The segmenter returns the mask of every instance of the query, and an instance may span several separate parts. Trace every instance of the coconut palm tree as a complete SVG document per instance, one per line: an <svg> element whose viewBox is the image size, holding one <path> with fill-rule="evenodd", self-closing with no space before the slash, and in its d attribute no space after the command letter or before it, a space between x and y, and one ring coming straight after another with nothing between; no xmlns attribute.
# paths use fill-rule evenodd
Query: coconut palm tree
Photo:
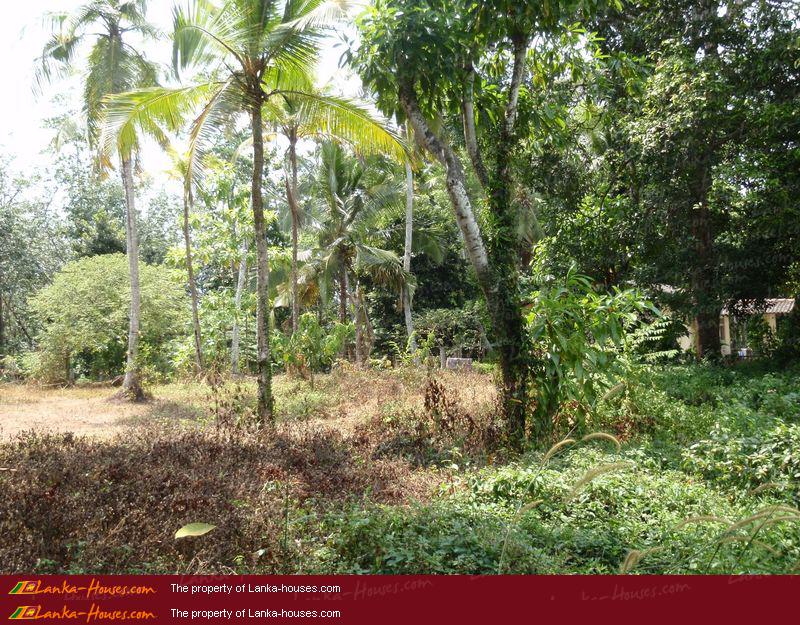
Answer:
<svg viewBox="0 0 800 625"><path fill-rule="evenodd" d="M197 111L189 136L192 175L198 175L203 145L216 126L235 115L247 114L249 121L253 152L251 199L256 239L258 370L258 415L262 424L272 420L273 410L269 329L269 265L263 192L264 160L264 107L281 97L292 96L312 107L321 100L311 87L320 42L328 26L344 16L347 8L343 0L227 0L217 7L206 0L194 0L188 8L175 10L173 38L173 64L177 74L192 68L201 70L201 79L186 87L144 89L117 98L109 105L108 124L111 132L118 137L132 136L138 126L157 135L164 124L177 129L188 114Z"/></svg>
<svg viewBox="0 0 800 625"><path fill-rule="evenodd" d="M405 289L413 293L414 279L403 267L401 259L393 252L379 247L380 241L374 237L376 221L383 211L400 208L405 196L393 173L375 163L366 162L347 153L340 144L332 141L322 143L320 165L313 181L313 195L322 205L316 208L320 216L317 223L318 247L311 253L303 275L304 282L315 285L311 292L326 293L330 291L324 285L335 281L338 285L339 322L347 323L348 304L352 304L356 335L356 362L361 365L368 357L372 346L371 326L367 312L361 278L368 275L372 283L392 288L400 293Z"/></svg>
<svg viewBox="0 0 800 625"><path fill-rule="evenodd" d="M130 93L109 103L108 123L111 133L123 139L133 134L138 126L157 136L164 124L178 130L187 116L198 110L189 135L191 175L197 175L198 154L217 124L236 115L246 114L249 118L253 149L251 200L256 235L257 313L258 416L262 424L273 420L273 408L269 330L269 266L263 193L264 159L263 111L265 103L282 92L292 92L309 83L324 25L337 16L339 8L317 0L228 0L218 7L205 0L196 0L187 7L175 9L173 40L173 58L176 74L197 67L203 75L189 87L157 88Z"/></svg>
<svg viewBox="0 0 800 625"><path fill-rule="evenodd" d="M279 130L288 141L286 156L285 181L287 204L290 210L292 247L291 278L292 333L298 330L300 303L298 280L298 236L300 224L300 203L298 181L297 147L299 141L310 138L345 142L362 154L386 154L392 157L407 160L406 148L394 133L388 129L384 121L376 118L361 103L316 91L312 85L307 85L302 94L285 93L267 103L265 107L266 119Z"/></svg>
<svg viewBox="0 0 800 625"><path fill-rule="evenodd" d="M153 87L156 83L156 68L128 41L132 36L139 39L157 36L157 31L145 20L146 0L93 0L69 14L51 14L54 34L45 46L37 70L37 87L41 92L55 77L64 75L74 69L78 55L85 45L89 46L88 63L84 77L83 104L90 144L96 148L99 142L102 124L104 99L111 94L116 94L139 88ZM123 395L138 401L143 398L137 359L140 324L141 294L139 282L138 241L133 170L136 142L132 140L117 150L126 204L126 245L130 276L131 296L126 371L123 384Z"/></svg>

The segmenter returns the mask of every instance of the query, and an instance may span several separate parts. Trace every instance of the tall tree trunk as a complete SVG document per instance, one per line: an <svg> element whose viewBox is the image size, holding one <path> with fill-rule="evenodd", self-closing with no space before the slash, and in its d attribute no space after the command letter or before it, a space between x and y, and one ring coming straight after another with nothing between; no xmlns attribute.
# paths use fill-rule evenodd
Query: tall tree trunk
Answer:
<svg viewBox="0 0 800 625"><path fill-rule="evenodd" d="M493 297L488 301L495 323L495 342L500 354L500 363L504 386L504 406L513 441L521 441L525 438L526 418L530 401L528 389L530 364L526 346L524 325L518 285L518 217L513 202L513 179L511 171L511 158L515 140L515 128L519 95L524 75L528 43L527 36L513 36L514 61L506 108L496 152L495 174L490 182L488 198L493 224L489 253L493 276ZM549 433L552 415L548 415L534 424L535 436L542 437Z"/></svg>
<svg viewBox="0 0 800 625"><path fill-rule="evenodd" d="M233 375L239 375L240 345L240 331L239 320L241 313L241 301L246 282L248 245L246 239L244 239L241 246L237 285L235 295L235 316L232 330L231 349L231 370Z"/></svg>
<svg viewBox="0 0 800 625"><path fill-rule="evenodd" d="M291 289L292 311L291 320L293 333L298 332L300 307L298 279L298 244L299 212L297 178L297 162L296 149L297 137L296 130L292 129L289 134L288 167L286 182L287 201L290 208L291 218L292 251L291 268Z"/></svg>
<svg viewBox="0 0 800 625"><path fill-rule="evenodd" d="M135 401L139 401L144 398L137 360L140 329L141 303L141 295L139 271L139 249L134 190L133 169L133 164L130 156L121 158L121 171L126 203L126 237L131 293L129 320L128 345L126 363L126 370L122 387L124 395Z"/></svg>
<svg viewBox="0 0 800 625"><path fill-rule="evenodd" d="M202 376L203 370L202 345L198 305L198 297L192 259L190 225L189 221L190 211L193 207L193 197L189 180L187 180L184 191L183 230L185 249L188 279L192 307L193 329L195 349L195 372L197 376Z"/></svg>
<svg viewBox="0 0 800 625"><path fill-rule="evenodd" d="M714 249L714 238L709 207L709 196L712 186L712 163L714 155L708 134L714 130L708 128L708 133L701 135L695 149L697 161L693 175L691 194L693 205L690 219L693 248L692 266L690 274L690 283L696 311L697 331L697 358L709 357L716 359L721 355L721 343L719 327L721 303L714 292L715 272L718 264ZM703 0L693 5L694 17L692 35L695 48L703 51L705 58L713 59L719 56L714 31L714 23L719 19L718 10L719 3L715 0ZM709 100L717 98L716 94L708 93Z"/></svg>
<svg viewBox="0 0 800 625"><path fill-rule="evenodd" d="M413 239L413 214L414 186L413 171L410 162L407 161L405 165L406 173L406 202L405 225L405 235L403 265L404 271L409 275L411 271L411 259ZM414 332L412 313L412 298L411 293L408 287L404 285L403 292L403 305L405 322L408 339L408 346L411 351L415 352L417 347Z"/></svg>
<svg viewBox="0 0 800 625"><path fill-rule="evenodd" d="M421 111L411 81L405 80L400 85L399 98L419 142L443 164L446 175L446 184L457 223L462 233L466 249L480 286L488 305L501 364L503 403L510 437L515 444L521 445L524 439L526 414L528 407L528 372L523 358L525 341L523 331L522 310L516 301L515 284L516 270L504 263L497 272L492 270L482 235L467 192L467 183L461 162L452 147L444 141L433 131ZM508 246L510 250L516 250L517 245ZM516 115L516 103L511 112ZM508 215L502 214L500 219L505 220Z"/></svg>
<svg viewBox="0 0 800 625"><path fill-rule="evenodd" d="M721 343L719 331L720 317L720 303L714 293L714 268L716 264L714 256L713 242L707 196L708 190L705 190L693 211L691 226L693 241L693 266L691 272L691 287L696 311L697 329L697 358L709 357L716 358L721 354Z"/></svg>
<svg viewBox="0 0 800 625"><path fill-rule="evenodd" d="M269 264L262 190L264 155L262 119L262 103L260 99L253 106L251 112L251 126L254 155L252 178L252 207L254 218L257 259L257 337L258 401L257 412L259 421L263 425L273 421L273 404L271 362L269 328Z"/></svg>
<svg viewBox="0 0 800 625"><path fill-rule="evenodd" d="M348 284L346 268L342 267L338 275L339 289L339 306L338 311L339 321L342 325L347 323L347 312L348 290Z"/></svg>

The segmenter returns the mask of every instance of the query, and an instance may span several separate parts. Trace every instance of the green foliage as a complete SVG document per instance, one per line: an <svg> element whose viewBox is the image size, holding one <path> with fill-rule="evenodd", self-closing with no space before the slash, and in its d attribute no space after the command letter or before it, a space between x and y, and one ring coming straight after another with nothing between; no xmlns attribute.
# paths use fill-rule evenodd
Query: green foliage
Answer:
<svg viewBox="0 0 800 625"><path fill-rule="evenodd" d="M68 74L75 67L77 53L86 42L91 44L83 87L83 99L89 139L94 147L100 141L101 121L104 116L103 101L106 96L137 88L150 87L156 84L157 71L155 65L149 62L142 53L122 38L134 35L145 39L154 38L158 31L146 21L146 1L122 2L118 0L98 0L79 7L73 14L51 14L54 33L44 47L37 70L37 85L41 89L57 76ZM127 156L133 146L133 142L127 146Z"/></svg>
<svg viewBox="0 0 800 625"><path fill-rule="evenodd" d="M516 36L532 37L535 33L543 39L559 34L604 3L591 0L572 0L543 3L500 2L478 3L461 0L454 2L439 0L412 1L406 0L382 0L372 4L357 23L364 43L353 58L364 81L377 92L379 105L384 111L396 108L398 81L410 75L418 85L423 105L430 108L448 105L456 111L461 99L462 79L465 67L487 61L486 66L479 68L491 79L498 79L505 68L505 59L490 54L494 49L508 46L509 38ZM490 114L499 114L498 85L487 85L486 104L497 106Z"/></svg>
<svg viewBox="0 0 800 625"><path fill-rule="evenodd" d="M478 372L487 375L496 375L498 371L497 370L497 366L495 363L477 362L473 362L473 369Z"/></svg>
<svg viewBox="0 0 800 625"><path fill-rule="evenodd" d="M122 373L127 342L128 313L130 290L127 259L122 253L85 258L68 263L54 278L51 284L40 291L31 301L31 308L41 324L41 331L38 337L37 365L31 373L36 378L49 380L69 378L67 367L75 367L78 374L107 377ZM152 266L143 263L140 268L142 289L142 363L162 372L169 369L170 356L162 350L171 339L185 331L188 301L182 286L182 275L161 266Z"/></svg>
<svg viewBox="0 0 800 625"><path fill-rule="evenodd" d="M699 313L707 315L710 328L724 302L796 293L789 277L797 255L796 207L787 199L798 195L798 151L784 149L786 137L791 136L799 108L797 51L791 44L797 37L797 22L788 4L770 2L739 4L723 0L702 6L688 0L648 0L601 12L590 27L597 32L605 61L586 77L564 81L552 80L543 86L543 98L560 99L567 92L567 131L558 142L550 133L532 134L527 149L534 164L521 157L519 168L531 188L544 237L536 246L549 271L557 276L576 261L580 270L607 287L632 283L649 288L656 301L687 321ZM590 83L585 99L582 84Z"/></svg>
<svg viewBox="0 0 800 625"><path fill-rule="evenodd" d="M755 353L762 357L771 358L775 353L779 347L779 340L763 316L755 315L746 321L747 345L753 349Z"/></svg>
<svg viewBox="0 0 800 625"><path fill-rule="evenodd" d="M279 363L290 373L298 373L303 375L328 369L340 353L345 344L354 337L354 329L351 323L346 324L336 323L329 329L321 325L316 315L312 313L305 313L300 316L298 331L290 335L286 335L278 331L273 332L273 357Z"/></svg>
<svg viewBox="0 0 800 625"><path fill-rule="evenodd" d="M482 354L487 341L483 323L484 313L479 305L472 304L460 309L435 309L427 310L415 317L414 324L416 330L423 336L433 335L436 345L450 349L462 349L469 354Z"/></svg>
<svg viewBox="0 0 800 625"><path fill-rule="evenodd" d="M603 392L612 386L624 369L621 357L629 333L639 321L641 313L647 310L656 312L636 291L615 289L612 293L596 292L588 278L577 273L573 266L562 279L544 281L531 295L527 317L528 331L533 345L535 364L533 370L537 425L547 430L552 420L562 408L569 409L581 425L586 412L597 402Z"/></svg>
<svg viewBox="0 0 800 625"><path fill-rule="evenodd" d="M15 175L7 158L0 156L0 301L0 355L14 354L25 346L30 347L35 330L34 325L35 321L28 312L27 300L34 292L46 284L67 258L69 253L57 211L50 207L51 201L46 192L36 190L37 177L23 177Z"/></svg>
<svg viewBox="0 0 800 625"><path fill-rule="evenodd" d="M255 295L252 291L245 291L242 298L241 307L238 313L235 304L234 293L229 289L218 288L205 294L200 302L199 314L202 331L201 335L204 358L209 368L218 371L226 371L230 368L231 348L231 335L234 324L238 319L240 338L240 361L242 371L248 371L250 365L256 361L256 338L254 321L256 308ZM194 338L189 333L178 337L171 343L174 373L181 375L191 375L194 369Z"/></svg>
<svg viewBox="0 0 800 625"><path fill-rule="evenodd" d="M743 436L720 424L716 425L708 438L692 445L683 453L686 470L701 474L704 478L741 489L750 490L760 489L781 495L796 503L800 502L800 492L797 487L800 482L800 423L779 423L770 429L762 430L754 436Z"/></svg>
<svg viewBox="0 0 800 625"><path fill-rule="evenodd" d="M126 252L125 210L125 198L122 184L118 179L100 175L92 163L88 144L80 137L70 141L56 161L55 180L65 195L64 209L65 215L65 233L74 257L102 255ZM145 212L137 217L141 259L152 264L159 264L163 262L171 246L175 245L178 237L178 226L179 204L176 198L163 191L147 197Z"/></svg>
<svg viewBox="0 0 800 625"><path fill-rule="evenodd" d="M586 448L558 455L545 466L531 458L500 468L490 468L467 476L463 494L446 497L429 506L407 509L390 507L359 509L331 517L329 540L317 553L337 573L419 574L425 572L473 574L618 573L632 548L646 553L634 571L648 573L707 573L767 571L790 571L800 550L796 529L798 519L790 511L760 518L785 518L759 531L757 545L745 546L757 523L732 532L726 529L732 522L694 522L699 517L739 520L763 508L757 500L735 505L711 487L689 481L682 472L666 470L634 449L622 455L632 469L600 474L574 496L575 485L591 471L620 459L616 456Z"/></svg>
<svg viewBox="0 0 800 625"><path fill-rule="evenodd" d="M593 418L593 426L603 426L626 436L644 436L651 441L653 452L667 464L739 492L763 489L780 500L797 503L799 497L796 487L800 453L798 438L800 403L795 371L765 373L757 368L739 367L731 369L697 365L680 367L674 365L643 372L629 381L623 394L600 405Z"/></svg>

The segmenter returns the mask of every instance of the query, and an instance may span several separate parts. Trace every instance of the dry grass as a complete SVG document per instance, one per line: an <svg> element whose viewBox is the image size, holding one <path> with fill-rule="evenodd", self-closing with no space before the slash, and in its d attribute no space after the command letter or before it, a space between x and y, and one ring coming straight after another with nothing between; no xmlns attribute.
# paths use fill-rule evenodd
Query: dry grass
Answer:
<svg viewBox="0 0 800 625"><path fill-rule="evenodd" d="M451 469L429 466L422 471L416 455L442 453L435 445L440 438L448 449L455 443L442 426L450 418L470 418L465 410L490 411L494 396L488 377L444 373L436 385L431 385L422 371L340 371L315 379L315 387L280 376L276 379L276 400L283 418L274 429L252 430L245 421L214 421L214 390L199 384L174 384L150 389L154 399L136 406L109 400L115 389L104 387L61 389L9 386L0 387L0 422L9 441L0 441L0 465L9 470L0 474L0 531L16 539L0 546L0 571L52 571L217 573L232 570L275 573L303 572L315 564L308 540L326 515L361 501L401 505L429 501L452 476ZM215 392L223 410L249 412L256 393L253 380L241 380ZM218 525L214 533L195 541L173 541L174 532L185 523L203 521ZM445 415L426 413L425 389L435 387L447 399ZM316 405L312 414L304 406ZM302 415L291 412L300 405Z"/></svg>
<svg viewBox="0 0 800 625"><path fill-rule="evenodd" d="M0 440L8 439L23 431L70 433L108 440L130 427L162 422L188 424L196 422L199 418L211 416L210 390L206 385L195 383L175 383L151 388L152 400L139 404L111 401L116 389L106 386L59 388L44 388L31 385L0 384ZM396 411L423 411L426 375L422 370L384 371L362 371L340 369L330 374L315 376L314 389L305 381L276 376L275 383L276 401L280 417L286 421L301 419L348 434L373 417ZM490 377L475 373L437 372L437 380L464 405L479 412L489 408L494 401L495 391ZM245 379L242 383L245 394L255 397L255 383Z"/></svg>
<svg viewBox="0 0 800 625"><path fill-rule="evenodd" d="M0 440L10 438L21 432L33 430L38 432L71 433L107 440L131 427L165 419L174 420L194 419L200 414L203 403L199 388L176 384L153 388L155 399L137 404L116 401L112 399L116 390L108 386L99 386L63 388L43 388L32 385L2 384L0 388Z"/></svg>

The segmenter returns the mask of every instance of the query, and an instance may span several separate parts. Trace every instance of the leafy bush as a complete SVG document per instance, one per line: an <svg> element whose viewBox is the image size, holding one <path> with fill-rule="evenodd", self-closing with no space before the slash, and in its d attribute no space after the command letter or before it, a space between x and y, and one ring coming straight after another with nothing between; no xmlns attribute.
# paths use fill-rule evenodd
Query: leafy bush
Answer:
<svg viewBox="0 0 800 625"><path fill-rule="evenodd" d="M745 489L768 488L773 491L785 493L787 497L800 503L800 492L797 487L800 482L800 424L781 424L756 436L738 436L727 431L722 425L718 425L709 438L693 444L685 451L684 460L686 470L701 474L706 478Z"/></svg>
<svg viewBox="0 0 800 625"><path fill-rule="evenodd" d="M533 366L535 410L535 422L546 429L568 403L578 425L582 425L585 414L624 371L620 357L626 340L626 334L638 322L640 313L646 310L656 311L633 291L616 291L612 294L599 293L594 290L589 279L577 273L573 266L561 280L537 278L539 283L530 298L527 326L533 348Z"/></svg>
<svg viewBox="0 0 800 625"><path fill-rule="evenodd" d="M498 368L495 363L479 362L473 362L473 369L477 372L486 375L494 375L498 372Z"/></svg>
<svg viewBox="0 0 800 625"><path fill-rule="evenodd" d="M300 318L297 332L287 335L277 331L273 332L272 346L275 360L283 365L287 373L313 379L313 372L329 369L346 343L354 337L354 328L352 324L336 323L328 330L320 324L315 314L306 312Z"/></svg>
<svg viewBox="0 0 800 625"><path fill-rule="evenodd" d="M347 513L329 516L327 527L330 537L316 553L326 571L341 574L492 574L497 572L497 565L503 549L504 522L501 516L488 514L483 510L449 501L428 506L416 506L410 509L390 507L351 508ZM561 569L553 555L530 544L525 554L517 553L510 572L527 573L553 573Z"/></svg>
<svg viewBox="0 0 800 625"><path fill-rule="evenodd" d="M416 316L414 326L418 336L424 337L433 336L435 346L450 349L456 348L463 353L478 356L483 354L486 340L480 307L476 304L466 306L462 309L434 309L428 310Z"/></svg>
<svg viewBox="0 0 800 625"><path fill-rule="evenodd" d="M29 373L39 380L58 381L71 378L73 368L78 375L90 377L109 377L123 372L126 352L130 295L130 285L127 259L122 253L84 258L68 263L54 278L51 284L37 293L30 305L40 324L37 355L29 364ZM140 354L143 366L166 372L171 366L170 354L165 348L172 339L187 331L188 303L180 273L163 267L140 263L140 276L142 294Z"/></svg>
<svg viewBox="0 0 800 625"><path fill-rule="evenodd" d="M465 476L466 491L442 498L434 505L409 509L385 506L334 514L328 529L330 538L318 554L335 572L360 573L414 574L430 572L472 574L617 573L633 549L643 556L634 571L656 573L789 572L800 552L800 542L796 530L800 512L770 510L735 529L732 523L765 508L754 501L745 506L734 504L713 489L688 479L681 471L666 471L638 452L626 453L622 459L630 463L629 468L601 474L576 492L575 488L590 471L621 459L615 456L587 449L572 452L544 469L539 461L514 463L498 469L490 468ZM750 545L746 540L755 530L760 532ZM757 527L765 519L776 519L767 527Z"/></svg>

